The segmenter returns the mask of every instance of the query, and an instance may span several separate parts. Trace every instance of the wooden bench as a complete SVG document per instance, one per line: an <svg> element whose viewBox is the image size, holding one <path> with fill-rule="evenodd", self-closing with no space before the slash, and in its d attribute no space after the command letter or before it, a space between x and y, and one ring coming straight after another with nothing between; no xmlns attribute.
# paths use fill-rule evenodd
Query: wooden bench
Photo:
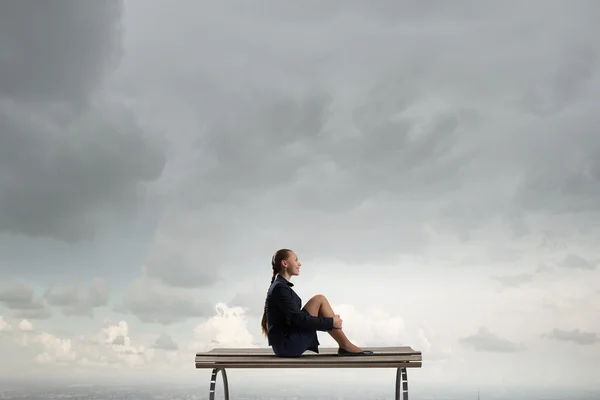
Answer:
<svg viewBox="0 0 600 400"><path fill-rule="evenodd" d="M395 399L399 400L402 392L402 400L408 400L407 368L421 368L422 358L421 352L405 346L406 347L367 347L375 353L368 356L337 356L337 348L319 348L319 354L308 352L299 357L291 358L283 358L275 356L271 348L216 348L207 352L197 353L195 359L196 368L201 369L212 368L209 397L210 400L214 400L217 374L221 372L223 383L225 400L229 400L229 393L226 368L237 368L241 369L252 368L397 368Z"/></svg>

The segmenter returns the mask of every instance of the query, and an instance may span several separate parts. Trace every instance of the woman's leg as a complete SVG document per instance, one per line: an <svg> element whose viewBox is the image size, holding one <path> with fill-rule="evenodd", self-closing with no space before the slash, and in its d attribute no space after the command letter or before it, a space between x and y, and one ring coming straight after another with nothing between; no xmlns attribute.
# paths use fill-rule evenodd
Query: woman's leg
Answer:
<svg viewBox="0 0 600 400"><path fill-rule="evenodd" d="M330 317L334 317L335 314L330 304L324 295L315 295L305 304L304 308L313 316ZM363 350L351 342L346 336L342 329L334 328L328 332L339 345L343 349L354 352L359 352Z"/></svg>

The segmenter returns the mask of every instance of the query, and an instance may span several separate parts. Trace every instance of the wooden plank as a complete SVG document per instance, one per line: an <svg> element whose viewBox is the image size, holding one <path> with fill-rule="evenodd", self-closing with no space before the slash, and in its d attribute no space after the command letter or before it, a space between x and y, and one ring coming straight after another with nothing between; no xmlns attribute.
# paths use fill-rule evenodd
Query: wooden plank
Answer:
<svg viewBox="0 0 600 400"><path fill-rule="evenodd" d="M257 357L268 355L274 355L273 350L269 347L267 348L215 348L209 351L196 353L196 356L217 356L221 357L234 356L240 356ZM402 346L400 347L365 347L365 349L371 350L378 355L392 355L396 354L401 355L406 355L421 354L421 352L415 350L408 346ZM337 355L338 348L319 348L319 352L318 356L325 355Z"/></svg>
<svg viewBox="0 0 600 400"><path fill-rule="evenodd" d="M207 352L201 352L196 354L229 354L233 353L238 354L272 354L273 350L269 347L260 347L258 348L214 348ZM416 351L409 346L383 347L369 346L365 349L373 350L382 353L411 353ZM319 347L320 353L324 353L337 352L337 347Z"/></svg>
<svg viewBox="0 0 600 400"><path fill-rule="evenodd" d="M277 357L270 347L258 348L215 348L209 351L196 354L195 362L196 368L261 368L395 368L399 367L418 368L422 367L422 354L408 346L400 346L396 347L364 347L375 352L371 355L355 356L337 356L337 348L320 348L318 354L308 351L299 357L289 358Z"/></svg>
<svg viewBox="0 0 600 400"><path fill-rule="evenodd" d="M196 362L208 362L247 363L261 363L267 365L283 363L291 363L302 364L311 363L316 364L333 362L342 363L350 363L359 361L394 362L422 361L422 357L420 354L412 355L385 355L351 356L332 356L314 355L310 354L292 358L285 358L274 356L251 357L245 356L231 356L227 357L215 356L196 356Z"/></svg>
<svg viewBox="0 0 600 400"><path fill-rule="evenodd" d="M337 362L319 363L287 363L269 364L267 365L259 363L229 363L226 361L223 362L213 363L196 363L196 369L209 368L228 368L249 369L282 368L396 368L400 367L411 368L421 368L422 364L421 362L381 362L366 361L350 363L343 362L341 363Z"/></svg>

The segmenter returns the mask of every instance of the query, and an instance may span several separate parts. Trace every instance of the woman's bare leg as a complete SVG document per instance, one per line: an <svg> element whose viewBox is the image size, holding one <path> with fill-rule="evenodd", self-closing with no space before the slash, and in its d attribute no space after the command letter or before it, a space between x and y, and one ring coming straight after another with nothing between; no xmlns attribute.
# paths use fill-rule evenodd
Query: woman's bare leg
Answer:
<svg viewBox="0 0 600 400"><path fill-rule="evenodd" d="M334 317L335 314L330 304L324 295L315 295L305 304L304 308L313 316L330 317ZM346 336L342 329L334 328L328 332L341 348L353 352L359 352L363 350L351 342Z"/></svg>

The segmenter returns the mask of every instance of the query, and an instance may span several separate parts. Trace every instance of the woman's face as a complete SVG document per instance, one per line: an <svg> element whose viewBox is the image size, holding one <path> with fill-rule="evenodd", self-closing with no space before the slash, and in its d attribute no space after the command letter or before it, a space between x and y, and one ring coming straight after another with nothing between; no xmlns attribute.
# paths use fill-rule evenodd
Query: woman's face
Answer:
<svg viewBox="0 0 600 400"><path fill-rule="evenodd" d="M289 275L292 276L299 275L301 264L298 259L298 256L293 252L292 251L284 261L283 259L282 265Z"/></svg>

